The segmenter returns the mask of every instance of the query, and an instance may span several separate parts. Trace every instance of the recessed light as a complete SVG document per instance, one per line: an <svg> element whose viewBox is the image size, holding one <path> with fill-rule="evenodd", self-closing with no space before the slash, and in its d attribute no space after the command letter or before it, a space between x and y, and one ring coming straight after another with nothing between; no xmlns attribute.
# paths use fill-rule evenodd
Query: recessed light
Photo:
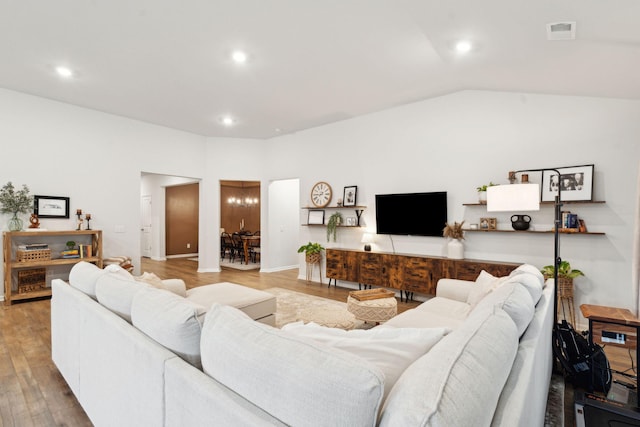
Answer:
<svg viewBox="0 0 640 427"><path fill-rule="evenodd" d="M65 78L71 78L73 75L73 71L70 69L66 67L62 66L59 66L55 69L58 75Z"/></svg>
<svg viewBox="0 0 640 427"><path fill-rule="evenodd" d="M230 116L223 116L221 120L222 124L226 126L232 126L234 123L235 125L235 120Z"/></svg>
<svg viewBox="0 0 640 427"><path fill-rule="evenodd" d="M471 43L470 42L466 40L462 40L457 43L455 47L457 52L462 53L466 53L470 51L472 47Z"/></svg>
<svg viewBox="0 0 640 427"><path fill-rule="evenodd" d="M243 64L246 63L247 59L247 55L244 51L237 50L232 53L232 57L233 61L239 64Z"/></svg>

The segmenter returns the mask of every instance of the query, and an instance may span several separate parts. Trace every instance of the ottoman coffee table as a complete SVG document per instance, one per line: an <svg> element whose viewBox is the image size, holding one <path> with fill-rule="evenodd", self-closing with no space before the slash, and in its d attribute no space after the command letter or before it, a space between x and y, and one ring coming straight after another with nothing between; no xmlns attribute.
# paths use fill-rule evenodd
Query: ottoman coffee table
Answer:
<svg viewBox="0 0 640 427"><path fill-rule="evenodd" d="M397 313L397 302L394 296L387 295L394 295L392 292L383 290L374 289L366 291L351 292L347 300L347 310L353 314L358 319L366 322L377 323L382 323L394 317Z"/></svg>

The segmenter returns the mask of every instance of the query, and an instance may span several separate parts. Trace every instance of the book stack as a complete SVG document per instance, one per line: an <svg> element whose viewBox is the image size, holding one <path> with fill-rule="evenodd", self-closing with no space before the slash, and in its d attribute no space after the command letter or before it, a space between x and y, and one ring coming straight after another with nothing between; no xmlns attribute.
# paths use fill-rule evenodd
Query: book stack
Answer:
<svg viewBox="0 0 640 427"><path fill-rule="evenodd" d="M35 243L33 244L22 244L18 245L18 249L23 251L44 250L49 249L49 245L44 243Z"/></svg>
<svg viewBox="0 0 640 427"><path fill-rule="evenodd" d="M577 214L574 214L569 211L562 211L561 227L560 232L587 232L585 221L581 219L579 219Z"/></svg>
<svg viewBox="0 0 640 427"><path fill-rule="evenodd" d="M78 249L80 258L88 258L93 256L92 253L92 247L93 246L89 245L80 244L79 246L78 244Z"/></svg>
<svg viewBox="0 0 640 427"><path fill-rule="evenodd" d="M80 257L78 249L72 249L70 250L65 250L61 252L61 258L67 259L70 258L78 258Z"/></svg>

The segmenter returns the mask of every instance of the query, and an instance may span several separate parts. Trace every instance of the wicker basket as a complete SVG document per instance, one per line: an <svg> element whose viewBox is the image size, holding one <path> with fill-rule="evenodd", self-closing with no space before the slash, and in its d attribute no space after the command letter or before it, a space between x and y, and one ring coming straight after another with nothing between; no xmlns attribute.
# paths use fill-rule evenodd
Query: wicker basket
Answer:
<svg viewBox="0 0 640 427"><path fill-rule="evenodd" d="M321 258L321 254L319 253L307 253L306 256L306 262L312 264L320 263Z"/></svg>
<svg viewBox="0 0 640 427"><path fill-rule="evenodd" d="M562 298L573 298L573 279L566 277L558 277L558 296Z"/></svg>
<svg viewBox="0 0 640 427"><path fill-rule="evenodd" d="M17 262L29 262L36 261L51 260L51 249L42 249L40 250L17 250L16 252Z"/></svg>

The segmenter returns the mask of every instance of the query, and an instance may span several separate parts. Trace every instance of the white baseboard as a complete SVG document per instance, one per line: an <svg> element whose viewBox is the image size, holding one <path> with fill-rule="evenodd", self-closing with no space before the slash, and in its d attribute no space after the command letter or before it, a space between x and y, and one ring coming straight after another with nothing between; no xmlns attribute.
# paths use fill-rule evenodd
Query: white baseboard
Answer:
<svg viewBox="0 0 640 427"><path fill-rule="evenodd" d="M283 271L287 270L296 269L300 267L296 264L296 265L287 266L272 268L261 268L260 271L261 272L269 273Z"/></svg>

